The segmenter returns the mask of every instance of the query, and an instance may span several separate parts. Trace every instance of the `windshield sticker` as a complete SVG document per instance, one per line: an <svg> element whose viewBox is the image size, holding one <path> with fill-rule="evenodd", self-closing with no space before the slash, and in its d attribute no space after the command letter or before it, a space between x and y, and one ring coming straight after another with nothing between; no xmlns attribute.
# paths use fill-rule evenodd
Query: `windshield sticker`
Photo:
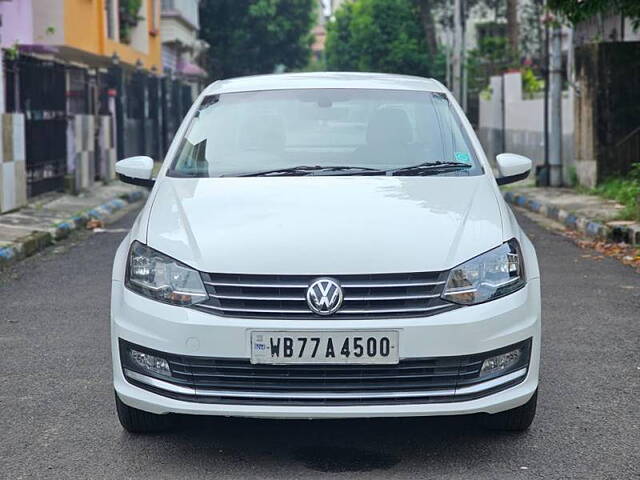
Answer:
<svg viewBox="0 0 640 480"><path fill-rule="evenodd" d="M471 159L468 153L462 152L455 152L455 157L456 161L462 162L467 164L471 164Z"/></svg>

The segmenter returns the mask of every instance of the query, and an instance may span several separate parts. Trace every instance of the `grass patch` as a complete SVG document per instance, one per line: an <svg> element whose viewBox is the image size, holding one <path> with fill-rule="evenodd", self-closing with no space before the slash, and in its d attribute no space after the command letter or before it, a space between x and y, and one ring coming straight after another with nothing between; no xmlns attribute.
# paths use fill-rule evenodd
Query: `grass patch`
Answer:
<svg viewBox="0 0 640 480"><path fill-rule="evenodd" d="M589 192L602 197L616 201L625 207L620 213L619 218L627 220L636 220L640 221L640 188L640 163L635 163L627 176L623 178L619 177L607 179L598 186Z"/></svg>

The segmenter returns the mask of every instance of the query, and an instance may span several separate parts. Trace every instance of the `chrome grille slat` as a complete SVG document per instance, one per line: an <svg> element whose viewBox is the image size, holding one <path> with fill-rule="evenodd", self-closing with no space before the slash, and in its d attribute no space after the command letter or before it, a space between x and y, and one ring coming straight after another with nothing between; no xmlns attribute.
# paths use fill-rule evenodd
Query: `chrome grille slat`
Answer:
<svg viewBox="0 0 640 480"><path fill-rule="evenodd" d="M433 294L429 295L394 295L380 296L376 295L364 296L346 296L344 300L347 301L379 301L402 300L414 300L423 299L438 298L441 294ZM249 295L234 295L212 294L208 294L212 297L220 299L239 300L274 301L306 301L306 298L302 295L297 297L291 296L271 296Z"/></svg>
<svg viewBox="0 0 640 480"><path fill-rule="evenodd" d="M425 312L437 309L447 308L451 305L439 305L431 307L419 308L389 309L352 309L344 308L340 310L340 314L359 314L382 313L397 313L420 312ZM246 308L224 307L220 307L204 304L200 304L201 307L222 311L237 312L262 313L279 313L283 314L292 313L309 313L309 310L293 309L264 309Z"/></svg>
<svg viewBox="0 0 640 480"><path fill-rule="evenodd" d="M351 283L347 282L341 283L342 287L347 288L389 288L412 287L435 286L444 285L444 281L439 282L416 282L394 283ZM291 284L281 283L283 284L276 283L266 284L246 283L216 282L204 281L205 285L216 286L247 288L307 288L308 284L303 283Z"/></svg>
<svg viewBox="0 0 640 480"><path fill-rule="evenodd" d="M198 306L202 307L220 311L238 312L261 313L279 313L283 314L292 313L308 313L308 310L282 309L265 309L243 308L225 307L221 307L213 306L205 304L201 304Z"/></svg>
<svg viewBox="0 0 640 480"><path fill-rule="evenodd" d="M232 295L212 294L208 294L212 297L220 299L237 300L244 300L267 301L306 301L304 296L297 297L277 296L270 296L248 295Z"/></svg>
<svg viewBox="0 0 640 480"><path fill-rule="evenodd" d="M414 308L392 309L358 309L360 310L344 308L340 310L341 313L348 314L356 314L379 313L394 313L417 312L425 312L438 309L446 308L451 305L438 305L436 306L427 307L421 308Z"/></svg>
<svg viewBox="0 0 640 480"><path fill-rule="evenodd" d="M256 284L246 283L214 282L204 281L205 285L218 286L228 287L251 288L306 288L309 286L306 284L277 284L279 283L271 284Z"/></svg>
<svg viewBox="0 0 640 480"><path fill-rule="evenodd" d="M203 359L195 357L187 362L175 358L169 361L172 369L187 367L195 369L206 369L215 368L219 371L230 372L235 375L239 372L245 371L254 373L275 372L280 373L287 370L278 365L260 364L251 364L241 359ZM442 369L458 368L473 371L480 369L483 360L471 361L461 361L444 357L434 364L428 364L423 361L426 359L410 360L402 360L400 364L391 366L379 365L368 365L364 368L360 367L358 371L374 372L378 374L382 372L390 372L422 370L435 368ZM314 374L321 370L323 378L329 372L341 372L345 371L345 366L336 364L305 364L295 366L297 372L310 372ZM354 367L346 367L350 371Z"/></svg>
<svg viewBox="0 0 640 480"><path fill-rule="evenodd" d="M369 381L394 380L402 380L414 378L418 379L429 378L445 378L459 376L477 375L477 371L469 372L458 372L454 367L449 373L441 373L421 374L417 373L401 374L403 373L385 375L381 374L367 375L366 378L362 375L340 375L336 376L322 375L323 382L357 382L365 379ZM276 380L297 381L308 381L317 380L317 376L311 375L275 375L261 374L259 378L254 374L222 373L193 373L181 370L173 369L171 374L200 380L210 378L228 379L237 380L250 380L255 381L260 380L271 381Z"/></svg>
<svg viewBox="0 0 640 480"><path fill-rule="evenodd" d="M203 273L202 277L209 296L208 300L193 307L217 315L256 318L289 318L293 319L318 318L347 319L405 316L425 316L456 308L456 305L441 299L441 295L448 272L428 272L424 273L329 275L268 275ZM307 287L319 277L329 277L338 281L343 290L344 300L340 309L329 317L321 317L311 312L306 302Z"/></svg>
<svg viewBox="0 0 640 480"><path fill-rule="evenodd" d="M347 282L341 283L342 287L347 288L389 288L412 287L416 287L433 286L444 285L444 281L440 282L416 282L394 283L353 283Z"/></svg>
<svg viewBox="0 0 640 480"><path fill-rule="evenodd" d="M379 301L402 300L410 300L425 299L436 298L440 297L440 294L433 294L429 295L394 295L380 296L376 295L364 296L345 296L345 301Z"/></svg>

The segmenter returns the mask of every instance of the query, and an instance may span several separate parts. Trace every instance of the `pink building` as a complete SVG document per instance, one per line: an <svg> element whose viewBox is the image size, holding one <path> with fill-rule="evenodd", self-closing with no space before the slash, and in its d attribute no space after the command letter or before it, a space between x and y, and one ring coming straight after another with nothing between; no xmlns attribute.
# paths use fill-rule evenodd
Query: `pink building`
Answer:
<svg viewBox="0 0 640 480"><path fill-rule="evenodd" d="M1 21L0 28L0 46L3 48L10 48L15 45L29 45L35 43L34 39L32 7L32 0L6 0L0 2L0 17Z"/></svg>

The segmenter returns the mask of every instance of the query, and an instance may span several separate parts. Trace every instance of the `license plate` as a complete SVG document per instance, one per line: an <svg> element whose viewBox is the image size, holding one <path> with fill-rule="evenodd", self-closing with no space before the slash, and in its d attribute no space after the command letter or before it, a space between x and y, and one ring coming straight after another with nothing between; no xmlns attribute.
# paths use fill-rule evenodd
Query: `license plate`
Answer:
<svg viewBox="0 0 640 480"><path fill-rule="evenodd" d="M397 364L399 360L398 331L384 331L251 331L251 363L256 364Z"/></svg>

